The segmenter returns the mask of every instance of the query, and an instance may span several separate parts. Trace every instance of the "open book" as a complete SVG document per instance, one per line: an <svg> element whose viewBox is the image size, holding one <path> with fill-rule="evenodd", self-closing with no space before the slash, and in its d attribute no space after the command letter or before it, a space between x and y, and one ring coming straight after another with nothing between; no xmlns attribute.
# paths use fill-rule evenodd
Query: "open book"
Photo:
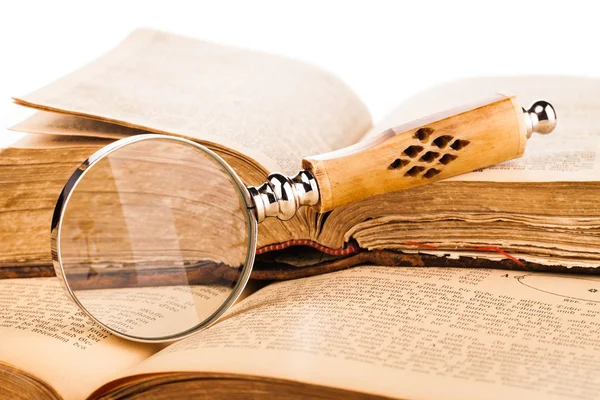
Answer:
<svg viewBox="0 0 600 400"><path fill-rule="evenodd" d="M398 268L375 266L363 266L343 271L269 285L250 294L227 313L221 321L207 329L164 348L121 340L91 322L66 298L56 278L0 279L0 398L128 399L143 398L188 398L208 395L212 398L245 399L256 395L272 398L375 398L381 397L435 399L596 399L600 389L600 279L581 276L485 269L433 268ZM149 307L160 315L161 306L144 297L130 299L130 308Z"/></svg>
<svg viewBox="0 0 600 400"><path fill-rule="evenodd" d="M3 188L0 218L0 263L5 276L50 275L49 222L56 198L67 178L82 160L111 140L150 131L190 138L212 148L234 168L247 186L261 184L269 172L295 173L302 157L336 150L396 125L500 91L513 92L524 106L541 97L555 105L560 119L556 131L547 137L533 137L524 157L492 168L421 187L371 197L320 215L307 207L287 222L270 219L260 225L255 279L276 279L306 276L359 264L466 266L558 270L566 269L592 271L600 265L600 210L597 206L600 172L598 152L600 125L600 81L595 79L538 77L474 79L430 89L399 106L390 116L373 127L366 107L339 79L312 66L284 58L201 42L161 32L139 29L107 55L35 92L15 99L16 103L41 110L12 129L34 134L0 154L0 182Z"/></svg>

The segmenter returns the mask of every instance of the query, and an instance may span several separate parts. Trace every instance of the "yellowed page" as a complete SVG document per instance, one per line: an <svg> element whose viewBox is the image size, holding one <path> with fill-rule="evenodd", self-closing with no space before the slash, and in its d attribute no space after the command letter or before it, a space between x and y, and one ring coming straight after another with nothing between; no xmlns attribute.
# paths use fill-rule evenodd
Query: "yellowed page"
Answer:
<svg viewBox="0 0 600 400"><path fill-rule="evenodd" d="M528 142L524 156L520 159L507 162L487 169L456 177L450 179L464 181L535 182L562 181L596 181L600 179L600 101L600 78L522 76L514 77L479 78L458 81L426 90L400 105L387 117L373 128L367 135L376 134L386 129L430 114L445 109L497 92L515 94L523 107L528 108L535 100L542 99L549 101L557 109L558 125L554 132L545 136L534 134Z"/></svg>
<svg viewBox="0 0 600 400"><path fill-rule="evenodd" d="M109 139L116 140L137 134L150 133L146 131L116 124L78 116L44 111L38 111L28 118L20 122L11 128L13 130L36 134L63 135Z"/></svg>
<svg viewBox="0 0 600 400"><path fill-rule="evenodd" d="M11 148L26 149L48 149L80 147L84 147L88 146L93 149L110 144L113 140L96 137L82 137L57 135L37 134L29 134L11 145Z"/></svg>
<svg viewBox="0 0 600 400"><path fill-rule="evenodd" d="M129 374L172 371L193 371L235 373L267 376L402 398L435 399L595 399L600 389L600 324L600 278L481 269L403 268L365 266L341 272L271 285L252 295L236 307L224 321L209 329L169 347L130 370Z"/></svg>
<svg viewBox="0 0 600 400"><path fill-rule="evenodd" d="M368 111L352 91L337 78L315 67L281 57L208 43L154 30L137 30L115 49L84 67L31 94L15 99L17 103L45 110L92 117L150 131L174 134L220 144L252 157L267 169L291 173L300 168L300 161L303 156L325 152L353 143L369 129L371 123ZM26 130L40 132L28 122Z"/></svg>
<svg viewBox="0 0 600 400"><path fill-rule="evenodd" d="M158 346L129 342L114 336L95 324L80 311L67 297L57 278L34 278L0 280L0 362L8 363L39 378L51 386L66 399L81 399L122 370L138 363L158 350Z"/></svg>

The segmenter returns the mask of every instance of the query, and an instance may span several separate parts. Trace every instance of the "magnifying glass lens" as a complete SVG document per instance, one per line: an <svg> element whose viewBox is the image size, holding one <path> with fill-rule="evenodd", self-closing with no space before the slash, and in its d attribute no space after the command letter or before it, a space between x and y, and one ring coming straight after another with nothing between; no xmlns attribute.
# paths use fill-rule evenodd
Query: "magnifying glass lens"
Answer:
<svg viewBox="0 0 600 400"><path fill-rule="evenodd" d="M155 137L149 140L133 141L90 160L90 165L78 178L64 205L57 246L63 276L72 295L93 318L114 332L130 338L154 341L180 337L200 326L208 323L237 297L241 285L245 284L246 268L251 268L255 244L255 223L244 202L244 187L222 160L199 146L172 138Z"/></svg>

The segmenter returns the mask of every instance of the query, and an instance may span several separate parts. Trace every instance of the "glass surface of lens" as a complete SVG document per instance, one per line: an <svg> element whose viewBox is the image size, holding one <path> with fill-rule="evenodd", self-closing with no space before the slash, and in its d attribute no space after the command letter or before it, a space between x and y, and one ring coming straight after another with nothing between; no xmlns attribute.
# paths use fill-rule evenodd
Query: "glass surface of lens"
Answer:
<svg viewBox="0 0 600 400"><path fill-rule="evenodd" d="M255 252L256 221L248 209L245 188L230 168L212 152L185 140L154 135L143 135L147 137L127 139L97 153L75 173L63 191L57 209L61 216L56 242L60 270L69 290L79 304L96 320L117 334L130 338L148 341L176 339L211 322L233 302L246 282Z"/></svg>

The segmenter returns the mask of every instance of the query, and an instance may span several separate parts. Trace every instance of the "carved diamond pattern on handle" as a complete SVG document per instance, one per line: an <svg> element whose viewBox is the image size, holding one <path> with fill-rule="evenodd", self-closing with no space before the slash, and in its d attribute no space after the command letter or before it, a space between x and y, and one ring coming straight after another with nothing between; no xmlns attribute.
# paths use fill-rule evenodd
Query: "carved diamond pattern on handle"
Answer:
<svg viewBox="0 0 600 400"><path fill-rule="evenodd" d="M455 160L459 157L450 154L446 154L440 158L439 161L442 164L446 165Z"/></svg>
<svg viewBox="0 0 600 400"><path fill-rule="evenodd" d="M409 164L410 162L409 160L401 159L399 158L395 160L388 166L388 169L396 169L401 168Z"/></svg>
<svg viewBox="0 0 600 400"><path fill-rule="evenodd" d="M404 170L404 177L430 179L442 172L444 166L454 161L458 158L457 153L471 143L467 140L455 139L453 135L441 134L435 137L433 128L423 127L415 131L412 137L415 139L414 143L405 148L401 153L401 157L394 160L388 167L389 170Z"/></svg>
<svg viewBox="0 0 600 400"><path fill-rule="evenodd" d="M430 128L420 128L414 133L413 137L419 140L423 143L427 143L431 134L432 134L434 130Z"/></svg>
<svg viewBox="0 0 600 400"><path fill-rule="evenodd" d="M436 152L428 151L420 158L420 161L430 163L434 161L439 157L440 153Z"/></svg>
<svg viewBox="0 0 600 400"><path fill-rule="evenodd" d="M441 149L445 149L448 144L448 143L454 139L452 136L448 135L442 135L433 140L433 144L437 147Z"/></svg>
<svg viewBox="0 0 600 400"><path fill-rule="evenodd" d="M419 174L425 170L425 167L419 166L412 166L405 174L405 176L417 177Z"/></svg>
<svg viewBox="0 0 600 400"><path fill-rule="evenodd" d="M406 148L403 153L407 156L411 158L414 158L418 156L424 149L422 146L414 146L414 145Z"/></svg>
<svg viewBox="0 0 600 400"><path fill-rule="evenodd" d="M470 142L466 140L462 140L458 139L459 140L455 140L450 146L452 149L456 150L460 150L468 145Z"/></svg>

